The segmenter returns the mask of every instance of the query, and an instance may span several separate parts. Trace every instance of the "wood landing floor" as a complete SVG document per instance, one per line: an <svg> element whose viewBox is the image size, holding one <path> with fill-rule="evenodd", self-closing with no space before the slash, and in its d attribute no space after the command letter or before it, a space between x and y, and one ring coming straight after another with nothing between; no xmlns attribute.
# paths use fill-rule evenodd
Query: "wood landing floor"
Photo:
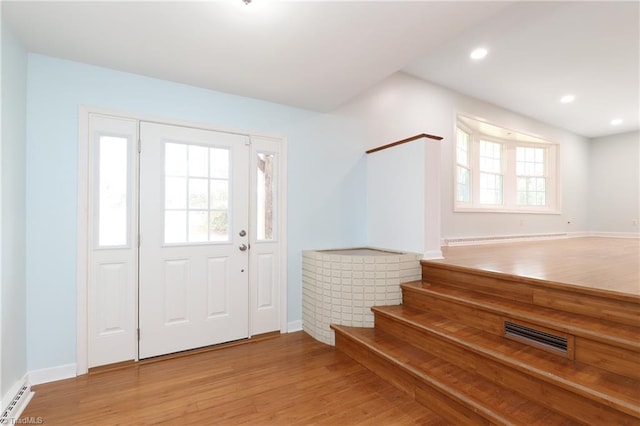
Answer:
<svg viewBox="0 0 640 426"><path fill-rule="evenodd" d="M442 247L444 259L436 261L455 265L566 284L619 293L640 296L640 239L625 238L585 237L551 240L452 247Z"/></svg>
<svg viewBox="0 0 640 426"><path fill-rule="evenodd" d="M330 346L318 342L303 332L296 332L257 342L115 370L96 373L62 381L34 386L35 395L20 418L41 417L46 425L232 425L447 425L441 418L343 353Z"/></svg>

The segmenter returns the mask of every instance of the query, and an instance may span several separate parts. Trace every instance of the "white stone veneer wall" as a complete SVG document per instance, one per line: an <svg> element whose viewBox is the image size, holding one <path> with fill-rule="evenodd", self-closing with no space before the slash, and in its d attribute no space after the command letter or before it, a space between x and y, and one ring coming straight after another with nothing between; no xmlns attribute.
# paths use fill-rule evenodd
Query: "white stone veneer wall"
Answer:
<svg viewBox="0 0 640 426"><path fill-rule="evenodd" d="M303 330L316 339L330 345L334 345L334 332L329 327L331 323L341 325L361 327L374 327L374 317L371 311L371 306L396 305L403 303L400 284L421 279L421 267L419 261L422 255L411 253L400 253L380 252L380 255L348 255L319 251L303 251L302 266L303 296Z"/></svg>

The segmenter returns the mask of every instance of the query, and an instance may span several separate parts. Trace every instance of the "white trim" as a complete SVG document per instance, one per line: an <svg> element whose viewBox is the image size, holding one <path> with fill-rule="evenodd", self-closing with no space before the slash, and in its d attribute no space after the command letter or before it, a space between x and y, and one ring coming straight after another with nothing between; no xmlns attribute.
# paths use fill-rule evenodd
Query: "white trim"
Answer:
<svg viewBox="0 0 640 426"><path fill-rule="evenodd" d="M89 115L90 109L80 104L79 111L77 182L77 253L76 292L77 296L76 339L76 374L80 375L88 373L88 302L87 298L88 290L88 211L89 201L88 197L89 149Z"/></svg>
<svg viewBox="0 0 640 426"><path fill-rule="evenodd" d="M441 250L427 250L423 255L423 260L428 260L443 259L444 257Z"/></svg>
<svg viewBox="0 0 640 426"><path fill-rule="evenodd" d="M450 247L474 245L519 242L562 239L573 238L596 237L611 238L619 238L640 239L640 233L610 232L571 232L569 233L530 234L514 235L499 235L479 236L444 238L440 241L443 247ZM427 253L425 253L425 259L427 259Z"/></svg>
<svg viewBox="0 0 640 426"><path fill-rule="evenodd" d="M287 326L286 331L287 333L291 333L301 331L303 330L303 321L301 320L296 320L288 323Z"/></svg>
<svg viewBox="0 0 640 426"><path fill-rule="evenodd" d="M54 367L36 370L28 372L28 380L31 385L36 385L76 377L77 365L75 364L67 364Z"/></svg>
<svg viewBox="0 0 640 426"><path fill-rule="evenodd" d="M288 264L287 233L287 141L285 136L281 134L272 134L248 130L241 130L213 125L151 115L115 110L84 105L79 105L78 141L77 208L77 247L76 278L77 282L76 353L76 370L72 376L88 373L88 302L87 298L88 274L88 211L89 201L88 197L89 155L89 113L156 123L187 127L241 135L280 139L282 143L282 172L280 201L281 259L281 278L282 282L281 291L280 321L281 333L290 328L287 319L287 270ZM303 329L300 321L299 330Z"/></svg>
<svg viewBox="0 0 640 426"><path fill-rule="evenodd" d="M589 232L589 236L597 237L614 238L623 238L636 239L640 239L640 233L626 232Z"/></svg>
<svg viewBox="0 0 640 426"><path fill-rule="evenodd" d="M2 404L1 409L0 424L14 424L9 420L18 419L26 407L33 396L27 374L22 379L18 380L2 397Z"/></svg>
<svg viewBox="0 0 640 426"><path fill-rule="evenodd" d="M423 185L424 197L424 231L423 242L424 258L442 258L441 247L441 189L441 141L430 141L424 144L424 156L423 160L424 168L424 181Z"/></svg>
<svg viewBox="0 0 640 426"><path fill-rule="evenodd" d="M286 137L281 137L281 154L282 163L280 169L281 173L280 184L279 204L280 250L281 250L280 263L281 273L280 278L281 284L280 289L281 293L280 308L281 312L280 319L280 331L284 332L289 330L288 319L288 308L287 304L288 298L288 241L287 226L288 222L287 217L288 171L287 149L288 143ZM300 325L299 330L302 330L302 321L299 319Z"/></svg>
<svg viewBox="0 0 640 426"><path fill-rule="evenodd" d="M514 242L541 240L564 239L568 237L566 233L550 233L551 234L505 235L481 236L476 236L452 238L444 238L442 241L442 246L453 247L457 246L476 245L501 243Z"/></svg>
<svg viewBox="0 0 640 426"><path fill-rule="evenodd" d="M575 232L568 232L567 234L567 238L579 238L588 237L592 235L588 232L582 231L584 232L573 231Z"/></svg>

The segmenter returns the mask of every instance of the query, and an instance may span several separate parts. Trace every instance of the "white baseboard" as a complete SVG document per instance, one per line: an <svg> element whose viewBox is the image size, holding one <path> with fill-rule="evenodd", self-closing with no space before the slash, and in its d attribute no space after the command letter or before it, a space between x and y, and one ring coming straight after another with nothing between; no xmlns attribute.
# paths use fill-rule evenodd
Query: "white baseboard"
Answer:
<svg viewBox="0 0 640 426"><path fill-rule="evenodd" d="M287 327L287 333L297 332L298 331L302 331L303 329L303 325L302 320L296 320L298 321L294 321L288 322Z"/></svg>
<svg viewBox="0 0 640 426"><path fill-rule="evenodd" d="M592 234L588 232L568 232L567 234L567 238L582 238L592 236Z"/></svg>
<svg viewBox="0 0 640 426"><path fill-rule="evenodd" d="M566 232L543 234L504 235L473 236L467 237L461 237L441 238L441 245L444 247L450 247L470 245L476 245L502 243L562 239L570 238L593 237L620 238L640 239L640 233L626 232L595 232L586 231L582 232ZM427 258L425 253L425 259Z"/></svg>
<svg viewBox="0 0 640 426"><path fill-rule="evenodd" d="M551 233L547 234L533 234L511 235L478 236L462 237L443 238L441 242L442 246L453 247L457 246L474 245L490 244L512 242L535 241L540 240L563 239L568 237L567 233Z"/></svg>
<svg viewBox="0 0 640 426"><path fill-rule="evenodd" d="M35 385L60 380L76 377L76 363L72 364L68 364L54 367L31 371L28 374L29 381L31 385Z"/></svg>
<svg viewBox="0 0 640 426"><path fill-rule="evenodd" d="M2 397L2 410L0 416L0 424L14 424L19 418L33 396L28 380L27 374L22 379L16 382Z"/></svg>
<svg viewBox="0 0 640 426"><path fill-rule="evenodd" d="M613 238L622 238L639 239L640 237L640 233L622 232L592 232L591 231L590 236L600 237Z"/></svg>

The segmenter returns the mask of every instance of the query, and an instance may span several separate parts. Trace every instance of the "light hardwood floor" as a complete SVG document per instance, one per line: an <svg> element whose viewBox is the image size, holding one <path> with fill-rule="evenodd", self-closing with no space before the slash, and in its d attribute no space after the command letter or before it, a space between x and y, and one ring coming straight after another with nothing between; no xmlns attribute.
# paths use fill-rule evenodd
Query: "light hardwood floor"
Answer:
<svg viewBox="0 0 640 426"><path fill-rule="evenodd" d="M443 247L444 260L437 261L456 265L526 277L639 296L640 292L640 239L625 238L585 237L552 240L451 247Z"/></svg>
<svg viewBox="0 0 640 426"><path fill-rule="evenodd" d="M184 425L314 425L443 425L447 423L433 413L344 354L311 338L302 331L262 341L111 371L97 373L33 387L36 393L22 417L41 417L47 425L150 425L161 424Z"/></svg>

